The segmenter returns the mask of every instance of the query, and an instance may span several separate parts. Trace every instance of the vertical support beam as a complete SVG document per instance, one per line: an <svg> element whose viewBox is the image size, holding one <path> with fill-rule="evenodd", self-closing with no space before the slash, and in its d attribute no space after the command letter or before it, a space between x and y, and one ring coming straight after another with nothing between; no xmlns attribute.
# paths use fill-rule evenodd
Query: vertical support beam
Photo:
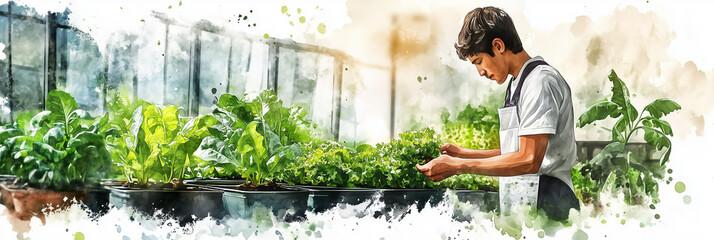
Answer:
<svg viewBox="0 0 714 240"><path fill-rule="evenodd" d="M68 58L67 36L69 32L74 31L72 30L56 31L59 29L55 27L55 48L54 46L55 57L51 57L55 62L50 66L55 67L54 72L54 79L55 84L60 83L66 83L67 76ZM50 78L51 81L53 78Z"/></svg>
<svg viewBox="0 0 714 240"><path fill-rule="evenodd" d="M199 108L200 100L200 71L201 49L201 40L200 42L201 30L197 29L195 33L193 42L191 46L191 55L190 60L191 60L189 72L190 77L189 78L189 115L193 116L197 116Z"/></svg>
<svg viewBox="0 0 714 240"><path fill-rule="evenodd" d="M231 74L232 67L232 63L233 45L233 40L232 38L230 39L231 43L229 49L228 62L227 67L227 71L226 88L225 93L230 93Z"/></svg>
<svg viewBox="0 0 714 240"><path fill-rule="evenodd" d="M167 87L167 77L168 79L167 72L167 68L168 62L167 64L168 52L168 46L169 40L168 42L169 28L169 24L165 22L165 35L164 48L163 61L164 59L163 68L163 92L162 105L166 105Z"/></svg>
<svg viewBox="0 0 714 240"><path fill-rule="evenodd" d="M397 35L396 26L392 30L390 37L390 51L391 65L390 76L391 82L390 86L391 92L390 99L391 97L390 106L390 139L394 139L395 135L395 127L396 95L396 58L398 37ZM393 25L396 24L397 20L396 16L393 16L392 23Z"/></svg>
<svg viewBox="0 0 714 240"><path fill-rule="evenodd" d="M108 83L109 71L109 63L110 49L110 45L107 43L105 48L104 65L103 73L104 79L102 86L102 112L105 113L107 112L106 103L107 105L107 90L109 82Z"/></svg>
<svg viewBox="0 0 714 240"><path fill-rule="evenodd" d="M274 42L273 44L269 44L268 67L268 84L267 88L273 90L277 96L278 90L278 79L279 49L280 45ZM272 40L267 40L270 41Z"/></svg>
<svg viewBox="0 0 714 240"><path fill-rule="evenodd" d="M15 100L14 85L14 80L12 72L12 66L13 68L12 59L13 54L12 49L12 39L13 41L12 32L12 5L15 3L11 1L8 4L8 37L7 52L9 53L7 57L8 61L8 76L9 80L8 89L8 103L10 110L10 120L13 121L14 119L14 114L15 108L14 104Z"/></svg>
<svg viewBox="0 0 714 240"><path fill-rule="evenodd" d="M131 43L133 44L130 44L131 54L133 55L134 61L132 64L132 70L133 74L132 81L133 95L134 101L138 101L138 74L139 56L138 54L139 48L135 43ZM135 36L132 40L134 42L138 37L139 36Z"/></svg>
<svg viewBox="0 0 714 240"><path fill-rule="evenodd" d="M45 109L46 108L47 94L52 90L57 88L56 80L57 62L57 14L49 11L46 17L45 28L46 39L45 40L45 49L44 74L43 95L42 108Z"/></svg>
<svg viewBox="0 0 714 240"><path fill-rule="evenodd" d="M341 56L337 56L333 55L334 61L333 87L333 91L332 106L333 106L332 113L332 133L334 137L335 141L339 141L340 120L341 116L341 102L343 70L344 66L344 62Z"/></svg>

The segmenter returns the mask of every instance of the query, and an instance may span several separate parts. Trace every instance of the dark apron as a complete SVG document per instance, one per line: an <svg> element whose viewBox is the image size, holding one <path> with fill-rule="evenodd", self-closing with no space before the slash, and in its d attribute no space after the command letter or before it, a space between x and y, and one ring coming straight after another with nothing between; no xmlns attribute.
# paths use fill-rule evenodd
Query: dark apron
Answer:
<svg viewBox="0 0 714 240"><path fill-rule="evenodd" d="M579 201L569 186L564 182L556 177L545 175L539 175L539 180L537 202L537 209L544 211L548 217L554 220L563 220L567 219L571 208L580 210L580 206ZM533 70L536 67L540 65L548 65L545 61L539 60L528 63L521 74L513 96L511 98L511 89L512 81L510 82L506 91L506 97L504 103L504 108L510 107L514 107L518 108L518 102L520 98L521 89L526 78Z"/></svg>

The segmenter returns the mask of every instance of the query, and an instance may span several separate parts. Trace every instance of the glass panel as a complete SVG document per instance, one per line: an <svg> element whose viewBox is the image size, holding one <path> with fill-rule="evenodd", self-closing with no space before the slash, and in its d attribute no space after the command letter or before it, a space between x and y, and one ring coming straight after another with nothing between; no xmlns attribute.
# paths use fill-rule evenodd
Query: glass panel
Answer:
<svg viewBox="0 0 714 240"><path fill-rule="evenodd" d="M103 72L104 65L104 61L95 42L90 37L72 30L58 29L57 38L57 42L65 41L66 44L58 44L58 54L66 54L66 63L65 67L67 73L65 81L57 81L57 88L65 91L71 94L76 100L80 108L89 111L94 115L100 114L103 109L102 90L103 84L105 80ZM63 66L64 62L58 61L58 70ZM61 45L65 49L60 49Z"/></svg>
<svg viewBox="0 0 714 240"><path fill-rule="evenodd" d="M334 59L332 56L322 55L317 56L317 70L318 68L317 83L313 94L309 99L312 103L311 109L312 113L312 120L320 127L332 132L333 91L334 75Z"/></svg>
<svg viewBox="0 0 714 240"><path fill-rule="evenodd" d="M345 70L343 70L343 76L341 102L340 127L339 137L341 142L350 145L358 145L364 143L373 144L389 140L390 128L389 130L390 112L390 72L386 70L366 67L358 67L345 65Z"/></svg>
<svg viewBox="0 0 714 240"><path fill-rule="evenodd" d="M199 104L199 114L204 114L210 112L212 108L220 96L227 92L228 69L229 55L231 47L231 39L227 37L207 32L203 32L200 37L201 41L200 75Z"/></svg>
<svg viewBox="0 0 714 240"><path fill-rule="evenodd" d="M141 35L139 35L138 44L138 82L137 87L139 98L155 104L163 104L164 98L164 77L163 73L165 45L166 29L166 25L154 18L147 18L140 29Z"/></svg>
<svg viewBox="0 0 714 240"><path fill-rule="evenodd" d="M137 51L138 47L135 43L137 36L133 35L114 35L109 44L109 63L107 87L107 101L111 101L112 99L127 98L133 100L136 96L134 90L134 81L137 76L138 61L137 57L138 53Z"/></svg>
<svg viewBox="0 0 714 240"><path fill-rule="evenodd" d="M279 54L278 77L278 96L283 100L286 105L295 105L300 106L307 110L311 120L321 128L330 131L331 127L333 85L334 57L314 53L304 52L295 52L289 49L281 48Z"/></svg>
<svg viewBox="0 0 714 240"><path fill-rule="evenodd" d="M12 36L12 42L11 53L12 57L13 97L15 101L13 105L13 111L17 113L28 110L37 110L42 109L44 99L43 88L44 78L43 74L45 41L45 25L17 19L13 19L11 28Z"/></svg>
<svg viewBox="0 0 714 240"><path fill-rule="evenodd" d="M184 110L188 108L189 91L191 46L193 37L193 35L189 29L182 27L171 25L169 31L169 40L167 48L166 84L167 84L165 100L165 104L169 104L184 107Z"/></svg>
<svg viewBox="0 0 714 240"><path fill-rule="evenodd" d="M278 96L283 102L287 106L293 105L294 92L295 90L294 85L294 81L297 76L297 55L294 50L285 48L280 48L278 58L279 58L278 69L278 86L277 90Z"/></svg>
<svg viewBox="0 0 714 240"><path fill-rule="evenodd" d="M269 49L267 44L254 42L251 45L251 51L249 60L247 76L247 80L245 90L246 93L256 92L267 89L268 58Z"/></svg>
<svg viewBox="0 0 714 240"><path fill-rule="evenodd" d="M11 112L9 100L10 92L10 84L7 66L9 54L9 52L7 47L8 43L8 18L0 16L0 44L0 48L2 48L0 55L0 122L5 123L11 122L10 116ZM6 11L7 5L3 5Z"/></svg>
<svg viewBox="0 0 714 240"><path fill-rule="evenodd" d="M5 12L9 11L8 10L8 5L7 3L5 4L0 5L0 11Z"/></svg>
<svg viewBox="0 0 714 240"><path fill-rule="evenodd" d="M246 91L246 85L248 81L249 64L251 59L251 52L252 46L251 42L246 40L240 39L234 39L232 44L231 59L231 65L229 87L229 93L241 97Z"/></svg>

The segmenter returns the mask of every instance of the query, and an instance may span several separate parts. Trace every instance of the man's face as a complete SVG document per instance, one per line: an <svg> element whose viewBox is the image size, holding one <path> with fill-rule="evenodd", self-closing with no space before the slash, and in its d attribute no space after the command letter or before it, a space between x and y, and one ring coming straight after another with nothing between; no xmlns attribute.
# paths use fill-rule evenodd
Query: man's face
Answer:
<svg viewBox="0 0 714 240"><path fill-rule="evenodd" d="M495 81L499 84L504 83L508 75L508 69L501 52L497 51L494 46L494 55L493 57L486 53L479 53L475 55L467 57L477 68L480 75Z"/></svg>

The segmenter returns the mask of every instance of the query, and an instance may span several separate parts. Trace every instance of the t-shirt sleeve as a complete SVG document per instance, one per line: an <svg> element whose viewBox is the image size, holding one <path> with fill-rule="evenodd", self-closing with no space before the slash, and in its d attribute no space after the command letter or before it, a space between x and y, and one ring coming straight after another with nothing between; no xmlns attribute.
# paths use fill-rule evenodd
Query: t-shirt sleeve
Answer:
<svg viewBox="0 0 714 240"><path fill-rule="evenodd" d="M559 109L557 81L556 76L540 67L535 69L533 73L528 77L523 86L519 103L520 126L519 131L519 135L554 134L556 133Z"/></svg>

